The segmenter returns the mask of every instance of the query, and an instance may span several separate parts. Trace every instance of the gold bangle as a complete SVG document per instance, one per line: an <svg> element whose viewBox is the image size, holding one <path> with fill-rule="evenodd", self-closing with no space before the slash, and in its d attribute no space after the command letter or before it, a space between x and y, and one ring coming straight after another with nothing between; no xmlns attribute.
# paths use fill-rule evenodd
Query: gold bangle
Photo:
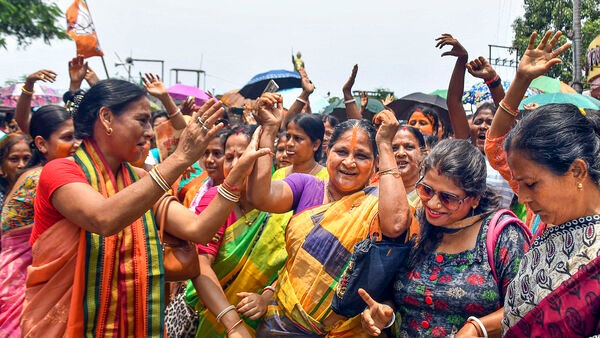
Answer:
<svg viewBox="0 0 600 338"><path fill-rule="evenodd" d="M162 177L155 166L148 173L153 180L164 192L168 192L170 189L169 185L166 182Z"/></svg>
<svg viewBox="0 0 600 338"><path fill-rule="evenodd" d="M380 173L379 176L381 177L385 175L392 175L397 178L400 177L401 177L401 175L400 171L396 169L397 170L388 171Z"/></svg>
<svg viewBox="0 0 600 338"><path fill-rule="evenodd" d="M241 318L240 320L230 327L226 332L226 336L227 336L232 332L234 328L243 322L243 321Z"/></svg>
<svg viewBox="0 0 600 338"><path fill-rule="evenodd" d="M380 176L392 171L399 169L396 167L392 167L384 170L380 170L379 174Z"/></svg>
<svg viewBox="0 0 600 338"><path fill-rule="evenodd" d="M177 111L174 112L170 114L168 114L169 119L171 119L178 114L181 114L182 112L180 108L178 108Z"/></svg>
<svg viewBox="0 0 600 338"><path fill-rule="evenodd" d="M510 115L516 118L518 111L513 111L502 99L499 104L500 108Z"/></svg>
<svg viewBox="0 0 600 338"><path fill-rule="evenodd" d="M224 189L223 185L219 185L217 189L217 192L225 199L233 203L235 203L239 202L239 196L232 193L225 188Z"/></svg>
<svg viewBox="0 0 600 338"><path fill-rule="evenodd" d="M29 95L33 95L34 93L33 89L32 91L27 90L23 85L21 88L22 93L28 94Z"/></svg>

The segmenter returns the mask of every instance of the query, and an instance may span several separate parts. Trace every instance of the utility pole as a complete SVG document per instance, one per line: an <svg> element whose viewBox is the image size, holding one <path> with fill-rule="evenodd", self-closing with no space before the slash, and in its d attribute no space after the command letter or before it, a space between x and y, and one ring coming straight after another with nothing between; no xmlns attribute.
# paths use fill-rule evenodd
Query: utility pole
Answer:
<svg viewBox="0 0 600 338"><path fill-rule="evenodd" d="M582 77L581 58L581 43L582 45L581 36L581 4L580 0L573 0L573 67L573 81L572 86L577 92L581 94L583 90L583 87L581 81Z"/></svg>

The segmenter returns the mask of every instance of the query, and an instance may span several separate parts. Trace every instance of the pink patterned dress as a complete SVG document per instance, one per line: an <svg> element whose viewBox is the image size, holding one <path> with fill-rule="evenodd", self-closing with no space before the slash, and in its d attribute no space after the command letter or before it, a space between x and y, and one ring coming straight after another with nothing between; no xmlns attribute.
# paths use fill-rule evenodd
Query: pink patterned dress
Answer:
<svg viewBox="0 0 600 338"><path fill-rule="evenodd" d="M34 217L33 203L41 168L39 167L28 172L19 185L12 196L8 196L2 211L1 222L2 235L1 239L2 247L0 255L0 337L21 337L20 320L24 296L27 268L32 262L31 248L29 241Z"/></svg>

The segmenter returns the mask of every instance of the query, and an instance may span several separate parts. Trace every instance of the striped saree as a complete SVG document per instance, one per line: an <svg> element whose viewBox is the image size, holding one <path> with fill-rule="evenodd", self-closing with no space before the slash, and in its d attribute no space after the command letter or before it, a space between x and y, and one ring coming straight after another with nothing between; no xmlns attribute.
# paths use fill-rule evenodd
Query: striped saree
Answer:
<svg viewBox="0 0 600 338"><path fill-rule="evenodd" d="M228 301L232 304L236 304L240 301L236 294L243 291L252 292L259 292L273 281L285 260L285 256L280 255L273 239L278 233L268 225L268 213L252 210L226 229L213 268L220 282ZM200 320L196 337L225 337L225 328L217 322L215 317L199 300L192 283L188 283L186 294L186 301L198 310ZM254 332L254 328L258 325L258 321L252 321L246 318L246 326L250 332Z"/></svg>
<svg viewBox="0 0 600 338"><path fill-rule="evenodd" d="M270 305L263 323L259 329L259 336L269 336L289 335L284 332L275 332L269 325L274 322L291 322L307 335L314 336L341 337L357 337L366 336L360 328L360 319L356 317L337 323L332 327L326 327L322 323L332 312L330 307L334 291L350 259L354 245L367 237L371 222L378 222L378 187L369 187L364 190L345 197L336 202L309 209L293 217L288 225L286 233L286 245L288 259L278 278L276 301Z"/></svg>
<svg viewBox="0 0 600 338"><path fill-rule="evenodd" d="M105 237L89 232L65 219L58 222L40 236L33 246L33 262L28 271L26 297L21 325L23 335L27 337L57 336L78 337L162 337L164 333L163 319L164 297L163 287L164 283L162 258L156 226L152 212L148 212L117 234ZM83 170L91 186L107 198L140 179L135 170L129 163L122 164L115 177L110 171L93 140L85 140L74 156L76 162Z"/></svg>

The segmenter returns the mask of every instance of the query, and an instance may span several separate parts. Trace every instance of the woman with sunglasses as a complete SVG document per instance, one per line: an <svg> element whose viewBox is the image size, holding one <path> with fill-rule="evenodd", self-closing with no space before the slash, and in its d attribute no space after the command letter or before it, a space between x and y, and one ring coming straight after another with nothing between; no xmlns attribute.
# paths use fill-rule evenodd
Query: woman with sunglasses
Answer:
<svg viewBox="0 0 600 338"><path fill-rule="evenodd" d="M420 236L414 242L407 266L398 273L394 287L394 305L402 317L398 335L407 337L428 336L442 337L455 333L471 336L499 336L502 317L502 309L506 288L516 273L521 259L529 244L525 230L516 224L511 223L503 229L493 250L494 257L488 258L486 242L488 226L498 206L498 197L486 184L486 166L482 153L467 140L441 140L424 161L422 175L416 186L416 190L422 202L422 207L417 213L421 229ZM369 334L378 335L383 327L392 320L392 312L387 305L376 303L362 291L363 297L369 306L363 313L363 326ZM492 268L497 274L497 281L493 274ZM488 262L494 262L494 268Z"/></svg>

